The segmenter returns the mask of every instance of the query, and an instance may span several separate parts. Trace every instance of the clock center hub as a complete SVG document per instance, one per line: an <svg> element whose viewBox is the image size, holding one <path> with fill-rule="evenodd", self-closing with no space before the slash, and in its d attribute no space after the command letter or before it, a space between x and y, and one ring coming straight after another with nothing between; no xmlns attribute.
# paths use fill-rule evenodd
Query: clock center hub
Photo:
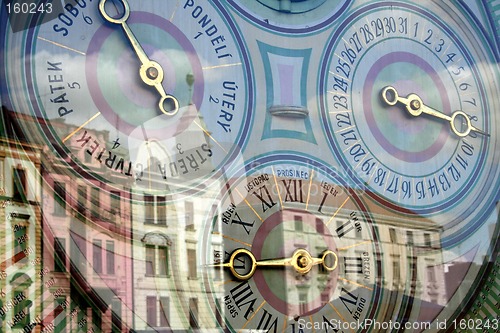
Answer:
<svg viewBox="0 0 500 333"><path fill-rule="evenodd" d="M293 255L293 259L291 263L296 272L303 275L309 273L313 266L313 261L312 257L309 252L303 249L297 249Z"/></svg>
<svg viewBox="0 0 500 333"><path fill-rule="evenodd" d="M278 311L285 314L299 314L314 313L321 308L321 299L330 299L335 286L339 272L337 268L337 245L332 234L325 228L323 222L318 222L318 216L305 210L288 208L279 211L267 217L255 236L251 247L257 261L280 258L287 261L286 267L258 268L252 278L261 294L266 295L266 301ZM300 303L301 290L312 290L308 295L306 305Z"/></svg>
<svg viewBox="0 0 500 333"><path fill-rule="evenodd" d="M157 69L154 67L149 67L147 70L147 77L152 80L155 80L158 76L159 74L158 69Z"/></svg>
<svg viewBox="0 0 500 333"><path fill-rule="evenodd" d="M307 257L303 256L298 259L297 263L300 268L306 268L309 263L309 261Z"/></svg>

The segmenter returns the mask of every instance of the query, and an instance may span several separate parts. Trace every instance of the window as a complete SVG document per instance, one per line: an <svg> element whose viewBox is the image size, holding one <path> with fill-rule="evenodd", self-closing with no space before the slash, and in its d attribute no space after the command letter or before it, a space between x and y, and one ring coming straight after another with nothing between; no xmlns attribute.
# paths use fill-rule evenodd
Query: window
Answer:
<svg viewBox="0 0 500 333"><path fill-rule="evenodd" d="M66 261L65 242L65 238L57 238L57 236L54 240L54 271L57 272L65 272L66 270Z"/></svg>
<svg viewBox="0 0 500 333"><path fill-rule="evenodd" d="M163 276L167 276L169 272L168 265L168 248L166 247L160 246L162 247L158 247L157 252L158 250L158 275Z"/></svg>
<svg viewBox="0 0 500 333"><path fill-rule="evenodd" d="M59 216L65 216L66 214L66 193L65 184L60 182L54 182L54 215Z"/></svg>
<svg viewBox="0 0 500 333"><path fill-rule="evenodd" d="M426 247L432 247L432 243L431 234L427 233L425 233L424 236L424 240Z"/></svg>
<svg viewBox="0 0 500 333"><path fill-rule="evenodd" d="M154 276L155 274L156 259L155 258L155 246L151 245L146 245L146 275L149 276Z"/></svg>
<svg viewBox="0 0 500 333"><path fill-rule="evenodd" d="M196 279L197 277L197 267L196 254L196 250L192 249L188 249L187 251L188 263L188 277L191 279Z"/></svg>
<svg viewBox="0 0 500 333"><path fill-rule="evenodd" d="M99 188L95 187L93 187L91 191L91 217L93 218L97 218L99 217L100 205L100 193Z"/></svg>
<svg viewBox="0 0 500 333"><path fill-rule="evenodd" d="M166 225L167 220L166 197L164 196L158 196L157 199L157 223L159 224Z"/></svg>
<svg viewBox="0 0 500 333"><path fill-rule="evenodd" d="M77 204L77 212L84 216L87 209L86 205L87 203L87 189L85 186L81 185L79 185L78 188L77 193L78 191Z"/></svg>
<svg viewBox="0 0 500 333"><path fill-rule="evenodd" d="M396 287L399 284L401 277L400 267L401 265L400 261L399 256L391 256L392 260L392 265L393 279L393 283Z"/></svg>
<svg viewBox="0 0 500 333"><path fill-rule="evenodd" d="M411 279L411 283L412 287L416 287L417 275L417 257L415 256L411 256L409 257L408 257L410 268L408 279Z"/></svg>
<svg viewBox="0 0 500 333"><path fill-rule="evenodd" d="M115 245L113 240L106 240L105 243L106 249L103 248L103 241L96 238L93 242L93 268L96 273L104 273L104 268L106 269L105 273L111 275L115 274Z"/></svg>
<svg viewBox="0 0 500 333"><path fill-rule="evenodd" d="M144 195L145 215L145 223L149 224L166 225L167 223L167 205L165 196L160 196L156 197L151 195Z"/></svg>
<svg viewBox="0 0 500 333"><path fill-rule="evenodd" d="M69 255L71 259L72 269L74 269L81 274L87 274L87 263L90 259L89 257L87 260L87 249L93 246L91 242L87 240L85 236L75 233L70 236L72 240L69 244Z"/></svg>
<svg viewBox="0 0 500 333"><path fill-rule="evenodd" d="M303 221L302 216L299 215L295 215L294 217L295 229L296 231L301 232L303 231Z"/></svg>
<svg viewBox="0 0 500 333"><path fill-rule="evenodd" d="M106 240L106 273L110 275L116 274L115 273L115 256L114 241L110 240Z"/></svg>
<svg viewBox="0 0 500 333"><path fill-rule="evenodd" d="M168 319L169 315L169 297L160 297L158 301L157 296L147 296L146 298L147 324L151 327L169 327Z"/></svg>
<svg viewBox="0 0 500 333"><path fill-rule="evenodd" d="M396 230L393 228L389 228L389 234L390 242L394 244L397 244L397 239Z"/></svg>
<svg viewBox="0 0 500 333"><path fill-rule="evenodd" d="M146 244L146 276L169 276L169 264L168 266L169 258L169 248L166 246L158 246Z"/></svg>
<svg viewBox="0 0 500 333"><path fill-rule="evenodd" d="M98 273L102 273L102 241L100 240L94 240L93 243L93 267L95 272Z"/></svg>
<svg viewBox="0 0 500 333"><path fill-rule="evenodd" d="M324 230L324 226L323 222L320 218L316 218L316 229L317 233L323 235L325 233Z"/></svg>
<svg viewBox="0 0 500 333"><path fill-rule="evenodd" d="M197 298L190 298L189 301L189 313L190 327L193 328L199 328L198 321L198 302Z"/></svg>
<svg viewBox="0 0 500 333"><path fill-rule="evenodd" d="M186 230L190 230L193 231L195 230L194 219L194 209L193 202L187 201L185 203L184 213L185 211L185 218Z"/></svg>
<svg viewBox="0 0 500 333"><path fill-rule="evenodd" d="M430 266L426 269L428 269L428 278L429 282L431 282L433 283L437 281L436 279L435 268L432 266Z"/></svg>
<svg viewBox="0 0 500 333"><path fill-rule="evenodd" d="M436 283L438 280L436 274L436 268L434 264L430 260L426 260L427 276L429 284L430 283Z"/></svg>
<svg viewBox="0 0 500 333"><path fill-rule="evenodd" d="M406 232L407 238L407 245L412 245L414 244L413 233L411 230L409 230Z"/></svg>
<svg viewBox="0 0 500 333"><path fill-rule="evenodd" d="M149 195L145 195L144 197L145 209L145 223L149 224L153 224L155 220L154 203L154 196Z"/></svg>
<svg viewBox="0 0 500 333"><path fill-rule="evenodd" d="M156 327L157 325L157 311L156 304L157 300L156 296L147 296L146 298L147 324L151 327Z"/></svg>
<svg viewBox="0 0 500 333"><path fill-rule="evenodd" d="M110 210L111 214L120 214L121 210L120 192L118 191L111 191L110 194Z"/></svg>
<svg viewBox="0 0 500 333"><path fill-rule="evenodd" d="M160 326L163 327L169 327L168 316L169 318L169 298L167 297L160 297Z"/></svg>
<svg viewBox="0 0 500 333"><path fill-rule="evenodd" d="M26 175L26 171L20 167L18 167L13 169L13 200L18 201L26 201L27 196Z"/></svg>

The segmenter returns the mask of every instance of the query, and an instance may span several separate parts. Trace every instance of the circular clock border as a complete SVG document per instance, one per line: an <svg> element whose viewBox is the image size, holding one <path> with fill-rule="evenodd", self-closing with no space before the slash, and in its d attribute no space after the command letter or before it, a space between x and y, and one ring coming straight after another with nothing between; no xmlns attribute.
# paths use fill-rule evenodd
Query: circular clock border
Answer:
<svg viewBox="0 0 500 333"><path fill-rule="evenodd" d="M205 175L199 179L197 178L185 186L183 190L172 192L173 195L205 188L218 179L224 167L231 164L237 158L248 142L250 131L252 127L254 112L255 87L250 58L246 44L240 30L225 7L218 1L214 1L212 5L217 9L231 33L234 39L241 58L247 91L245 98L245 104L240 131L236 140L231 143L231 148L212 172ZM94 179L101 182L109 183L105 177L95 172L90 168L72 157L72 153L61 140L50 124L50 120L44 118L44 107L38 102L34 78L34 62L26 61L23 66L22 78L25 80L27 97L31 99L29 112L34 115L37 123L36 128L50 148L51 146L61 159L72 161L68 163L80 177L87 179ZM22 55L30 58L33 54L39 28L44 18L44 13L38 13L32 17L23 39L25 43L22 51ZM32 135L33 128L22 128L26 135ZM123 188L122 184L110 184ZM2 34L0 41L4 39Z"/></svg>
<svg viewBox="0 0 500 333"><path fill-rule="evenodd" d="M330 179L347 192L347 196L352 200L365 220L366 226L370 228L370 235L372 236L373 247L377 249L373 254L379 256L383 253L380 250L381 245L378 233L374 219L363 199L364 191L354 188L339 174L337 170L321 160L306 154L290 151L280 151L269 154L260 155L246 161L245 165L231 171L223 177L224 183L216 194L215 202L220 202L220 196L226 196L229 190L228 182L233 174L237 184L243 177L247 177L253 169L262 169L274 165L287 164L302 167L308 166L315 171L319 169ZM201 240L204 248L208 247L213 248L210 244L211 235L211 231L215 222L213 217L219 214L215 204L207 215ZM215 297L209 297L208 300L212 309L222 318L224 318L222 304L217 305L218 301ZM204 271L210 270L214 269L212 263L208 262L210 256L207 251L202 251L201 264ZM375 278L375 285L373 289L371 299L376 300L381 299L384 294L384 288L376 283L377 278ZM203 283L205 290L214 290L213 285L217 283L210 279L210 274L204 274ZM382 261L374 260L375 266L373 272L374 276L378 277L382 276L383 267ZM376 306L372 306L366 316L369 317L376 316L378 309ZM260 284L263 282L263 276L258 276ZM207 294L213 294L211 291Z"/></svg>
<svg viewBox="0 0 500 333"><path fill-rule="evenodd" d="M377 202L387 208L404 214L417 215L431 215L439 213L457 204L463 197L468 195L470 185L483 173L486 163L486 158L490 146L494 144L488 141L481 146L480 156L466 183L455 193L448 198L435 204L431 204L420 207L416 205L402 206L401 203L386 197L376 191L369 190L367 194ZM350 22L358 19L364 14L376 9L382 8L391 8L395 6L411 11L419 13L447 32L452 40L467 58L466 61L471 66L471 70L477 73L477 68L475 62L471 60L471 56L454 31L451 31L447 25L425 9L412 4L391 1L391 2L372 3L357 9L344 19L340 26L336 28L329 38L327 43L324 48L323 54L327 55L332 54L333 50L339 39L349 27ZM320 118L325 136L332 152L343 168L348 171L349 178L359 186L364 187L368 189L372 188L359 176L344 156L334 137L329 124L330 120L328 117L328 106L325 98L325 94L327 83L327 75L331 60L325 56L320 66L318 80L318 91L320 111ZM483 99L486 93L484 83L478 81L478 90ZM487 128L491 126L490 123L493 119L485 112L485 123ZM485 204L484 200L476 198L473 200L475 208L481 204ZM491 172L483 177L494 180L495 175ZM458 222L458 218L447 225L454 225ZM494 202L485 206L489 207L494 206ZM492 49L489 44L488 49ZM489 198L490 201L495 198Z"/></svg>

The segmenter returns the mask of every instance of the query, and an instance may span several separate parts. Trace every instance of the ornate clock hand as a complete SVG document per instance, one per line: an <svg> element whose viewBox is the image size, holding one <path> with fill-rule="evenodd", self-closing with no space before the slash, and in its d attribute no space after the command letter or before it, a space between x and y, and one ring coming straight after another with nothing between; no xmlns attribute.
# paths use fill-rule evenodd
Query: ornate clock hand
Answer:
<svg viewBox="0 0 500 333"><path fill-rule="evenodd" d="M99 3L99 10L104 19L108 22L121 25L135 52L141 62L141 66L139 72L141 78L143 82L150 86L154 86L160 95L159 108L164 114L172 116L178 112L179 108L179 104L177 98L166 93L162 84L164 76L164 71L160 64L150 59L140 44L127 23L130 13L130 8L128 2L125 0L120 0L123 5L123 16L114 18L106 12L106 0L101 0ZM173 104L173 109L167 109L165 106L168 100Z"/></svg>
<svg viewBox="0 0 500 333"><path fill-rule="evenodd" d="M332 271L337 267L338 259L337 255L332 250L326 250L320 258L313 258L307 250L303 249L296 249L291 258L283 258L273 259L257 260L251 251L241 248L234 250L228 262L224 263L211 265L212 266L229 268L234 277L240 280L248 280L253 276L258 266L259 267L280 267L291 266L300 274L306 274L311 270L314 265L322 265L325 270ZM236 269L235 260L242 260L241 256L248 258L250 261L250 270L243 274L239 273ZM333 257L333 262L329 265L328 260L329 255Z"/></svg>
<svg viewBox="0 0 500 333"><path fill-rule="evenodd" d="M452 130L458 137L465 137L472 131L479 133L485 136L489 136L489 134L479 129L472 126L470 119L465 112L459 110L454 112L449 116L439 111L424 104L419 96L413 93L408 95L407 97L403 97L399 96L395 88L391 86L387 86L382 90L381 95L382 100L388 105L392 106L398 103L404 104L406 109L411 115L416 117L422 114L426 114L449 122ZM456 125L455 122L457 118L464 118L466 126L465 130L459 130Z"/></svg>

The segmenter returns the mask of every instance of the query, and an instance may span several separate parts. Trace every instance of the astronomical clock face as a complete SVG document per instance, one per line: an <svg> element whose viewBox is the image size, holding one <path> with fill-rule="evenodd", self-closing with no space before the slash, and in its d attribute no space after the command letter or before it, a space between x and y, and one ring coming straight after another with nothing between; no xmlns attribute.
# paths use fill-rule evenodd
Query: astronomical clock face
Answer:
<svg viewBox="0 0 500 333"><path fill-rule="evenodd" d="M64 0L60 1L0 0L0 100L2 107L0 127L0 237L5 240L0 247L0 332L349 332L377 332L498 331L500 283L498 258L500 181L499 116L500 105L499 26L498 1L230 0Z"/></svg>
<svg viewBox="0 0 500 333"><path fill-rule="evenodd" d="M497 148L494 137L498 130L494 112L499 100L494 97L495 86L490 64L495 64L495 54L477 36L476 27L457 16L449 14L450 9L447 4L441 3L424 8L405 3L391 4L381 2L363 7L349 15L330 38L326 48L321 86L324 91L323 115L325 130L332 149L344 167L351 169L354 181L366 185L377 199L397 210L410 210L420 213L429 213L443 211L452 207L456 210L465 199L467 206L484 204L484 199L474 200L478 193L491 186L488 180L496 172L493 155Z"/></svg>
<svg viewBox="0 0 500 333"><path fill-rule="evenodd" d="M239 154L244 145L252 117L251 102L253 98L251 74L244 44L237 27L232 24L227 12L218 4L209 3L204 6L191 2L170 5L161 1L142 4L135 1L69 1L61 8L52 3L29 17L34 27L6 39L5 68L13 69L6 72L7 80L23 82L23 89L9 89L13 109L21 109L32 116L36 123L25 131L40 130L41 138L63 158L71 159L77 172L84 177L93 177L114 186L126 186L148 191L158 190L173 193L182 192L205 181Z"/></svg>
<svg viewBox="0 0 500 333"><path fill-rule="evenodd" d="M373 306L381 301L381 289L377 281L382 280L380 243L378 239L377 226L368 213L358 194L325 165L291 155L274 155L261 158L251 163L259 166L249 168L241 177L227 180L204 235L205 255L203 262L206 271L204 284L213 298L209 300L231 332L249 329L269 331L292 331L320 323L332 329L342 322L353 322L374 317L377 308Z"/></svg>

